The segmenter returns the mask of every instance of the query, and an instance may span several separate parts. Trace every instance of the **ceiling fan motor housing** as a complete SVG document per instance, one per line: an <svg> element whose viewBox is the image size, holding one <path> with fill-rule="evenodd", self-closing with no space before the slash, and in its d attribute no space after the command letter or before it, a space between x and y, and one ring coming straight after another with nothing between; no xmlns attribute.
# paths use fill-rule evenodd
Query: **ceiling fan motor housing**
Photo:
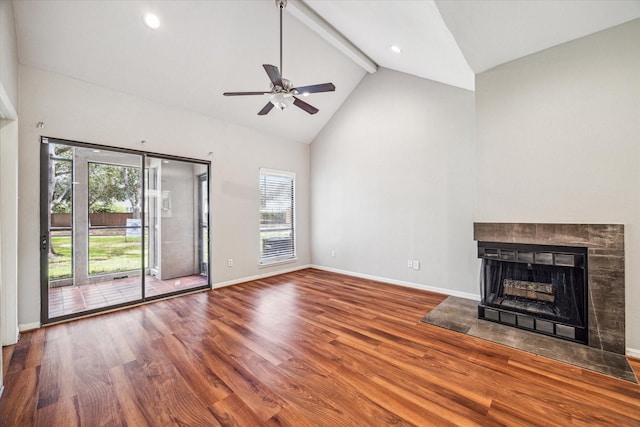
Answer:
<svg viewBox="0 0 640 427"><path fill-rule="evenodd" d="M273 92L291 92L297 95L297 91L292 91L294 88L293 84L290 80L282 78L281 80L283 84L283 88L278 85L273 85L275 84L271 83L271 88Z"/></svg>

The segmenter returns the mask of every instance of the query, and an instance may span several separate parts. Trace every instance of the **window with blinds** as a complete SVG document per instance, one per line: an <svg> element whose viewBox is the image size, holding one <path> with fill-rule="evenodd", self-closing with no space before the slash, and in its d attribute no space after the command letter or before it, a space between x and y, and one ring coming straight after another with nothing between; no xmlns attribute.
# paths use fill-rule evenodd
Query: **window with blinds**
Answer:
<svg viewBox="0 0 640 427"><path fill-rule="evenodd" d="M260 169L260 180L259 184L260 196L260 264L266 264L295 258L295 217L294 213L295 199L295 173L265 169Z"/></svg>

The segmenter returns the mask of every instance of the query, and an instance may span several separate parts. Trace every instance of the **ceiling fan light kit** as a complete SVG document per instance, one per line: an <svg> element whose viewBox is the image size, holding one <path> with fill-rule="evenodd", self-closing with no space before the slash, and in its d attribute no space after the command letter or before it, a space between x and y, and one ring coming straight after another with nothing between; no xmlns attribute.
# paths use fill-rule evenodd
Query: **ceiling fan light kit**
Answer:
<svg viewBox="0 0 640 427"><path fill-rule="evenodd" d="M329 92L335 91L335 86L331 83L327 83L298 87L294 87L290 80L282 78L282 33L282 23L283 11L287 4L287 0L275 0L280 16L280 68L269 64L262 64L271 82L271 87L270 91L232 92L226 92L222 94L226 96L270 95L270 100L258 113L258 115L266 115L272 110L274 106L283 111L292 104L305 111L310 114L318 113L318 109L296 97L296 95L300 95L307 96L312 93Z"/></svg>
<svg viewBox="0 0 640 427"><path fill-rule="evenodd" d="M294 103L293 95L284 93L276 93L271 95L271 99L270 101L277 109L283 110Z"/></svg>

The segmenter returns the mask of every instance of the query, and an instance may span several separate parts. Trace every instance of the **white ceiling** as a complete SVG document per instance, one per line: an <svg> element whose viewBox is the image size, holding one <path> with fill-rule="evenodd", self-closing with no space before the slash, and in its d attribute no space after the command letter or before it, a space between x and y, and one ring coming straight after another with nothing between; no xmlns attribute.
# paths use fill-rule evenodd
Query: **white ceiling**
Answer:
<svg viewBox="0 0 640 427"><path fill-rule="evenodd" d="M39 67L120 91L217 118L296 141L310 142L359 82L366 72L293 17L284 15L284 33L283 74L297 86L328 82L335 83L336 92L310 95L305 101L319 108L320 112L312 116L295 107L282 111L274 109L266 116L258 116L257 112L268 102L267 96L223 97L225 91L268 91L270 82L261 64L279 65L279 23L278 10L273 1L62 1L14 1L20 63ZM153 31L143 24L143 13L154 11L161 20L160 29Z"/></svg>
<svg viewBox="0 0 640 427"><path fill-rule="evenodd" d="M380 66L471 90L474 90L474 73L468 65L453 36L442 19L434 1L342 1L308 0L307 4ZM391 51L391 45L399 46L403 52L398 54Z"/></svg>
<svg viewBox="0 0 640 427"><path fill-rule="evenodd" d="M298 86L328 82L335 83L336 92L310 95L305 100L321 110L313 117L295 107L282 111L274 109L268 116L256 116L268 99L262 96L222 97L224 91L268 91L269 81L262 67L265 62L279 66L278 11L273 0L183 1L34 1L14 0L19 58L21 63L57 72L82 80L296 141L310 143L367 72L315 32L286 11L284 25L284 76ZM522 0L500 1L470 0L307 0L306 4L380 66L472 90L474 74L549 47L640 17L640 0ZM143 26L142 15L150 10L160 17L161 27L155 31ZM403 54L394 54L388 49L393 43L403 48Z"/></svg>
<svg viewBox="0 0 640 427"><path fill-rule="evenodd" d="M464 54L467 62L476 74L510 61L635 19L640 18L640 1L636 0L511 0L507 1L465 0L436 0L440 13Z"/></svg>

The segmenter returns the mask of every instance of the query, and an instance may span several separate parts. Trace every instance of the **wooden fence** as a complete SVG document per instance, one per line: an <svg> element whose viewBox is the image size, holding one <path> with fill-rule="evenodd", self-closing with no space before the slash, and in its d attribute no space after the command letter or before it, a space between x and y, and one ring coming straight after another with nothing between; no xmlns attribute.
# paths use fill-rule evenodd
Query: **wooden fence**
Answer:
<svg viewBox="0 0 640 427"><path fill-rule="evenodd" d="M90 213L89 216L90 226L126 226L126 220L133 218L133 213L129 212L127 213ZM71 215L68 213L51 213L51 228L64 227L71 227Z"/></svg>

